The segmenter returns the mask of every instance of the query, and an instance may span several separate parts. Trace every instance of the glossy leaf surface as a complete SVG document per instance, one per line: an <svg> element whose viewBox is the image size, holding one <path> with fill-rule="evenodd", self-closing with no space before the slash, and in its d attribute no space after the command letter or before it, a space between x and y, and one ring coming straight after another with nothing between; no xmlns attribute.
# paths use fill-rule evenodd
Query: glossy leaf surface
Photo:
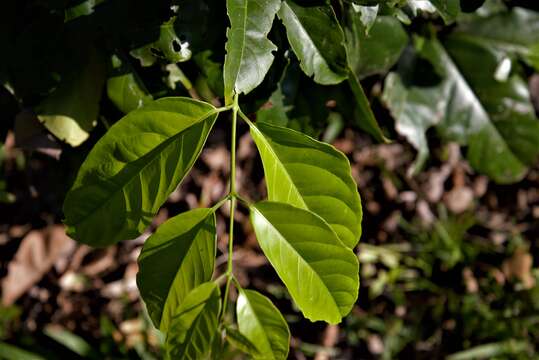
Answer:
<svg viewBox="0 0 539 360"><path fill-rule="evenodd" d="M170 319L176 309L183 301L189 292L199 285L210 280L213 274L216 244L215 215L211 209L201 208L182 213L170 219L160 226L155 233L146 240L138 260L139 266L139 272L137 276L137 284L150 316L155 326L164 332L168 330Z"/></svg>
<svg viewBox="0 0 539 360"><path fill-rule="evenodd" d="M393 17L389 16L380 16L376 18L369 33L367 35L365 26L361 24L360 14L350 11L349 18L349 25L345 28L345 32L347 40L347 47L350 66L356 75L360 78L379 73L384 73L390 69L397 61L408 42L408 37L403 27L399 21Z"/></svg>
<svg viewBox="0 0 539 360"><path fill-rule="evenodd" d="M356 185L352 177L349 161L343 154L330 145L320 142L297 131L264 123L251 126L251 132L262 159L268 192L268 200L277 201L312 211L326 220L346 246L353 248L357 243L361 234L361 225L362 213L360 200Z"/></svg>
<svg viewBox="0 0 539 360"><path fill-rule="evenodd" d="M423 162L428 150L424 131L431 126L435 126L442 138L451 141L455 141L468 146L467 156L470 163L476 170L486 174L499 183L509 183L517 181L525 174L527 164L533 163L539 154L539 122L535 117L526 86L517 75L510 75L506 81L499 81L493 78L500 60L498 52L482 44L460 36L453 36L447 44L450 53L438 42L434 40L422 42L420 48L421 56L429 61L441 78L439 83L426 86L416 86L404 83L401 76L410 76L405 73L388 77L384 97L396 120L398 129L420 152L419 166ZM478 64L474 59L480 55L482 61Z"/></svg>
<svg viewBox="0 0 539 360"><path fill-rule="evenodd" d="M171 322L169 331L166 339L165 348L168 359L183 359L196 360L205 358L211 350L212 343L214 338L217 334L218 318L221 306L220 292L218 285L210 281L199 286L191 291L177 310L174 315Z"/></svg>
<svg viewBox="0 0 539 360"><path fill-rule="evenodd" d="M351 309L358 295L359 279L358 275L359 269L358 260L353 251L343 245L332 229L318 216L311 212L282 203L272 202L261 202L251 206L251 222L262 250L286 286L292 297L305 316L312 321L322 320L334 324L338 323Z"/></svg>
<svg viewBox="0 0 539 360"><path fill-rule="evenodd" d="M457 27L457 32L471 36L488 45L509 54L515 54L522 57L532 66L539 71L539 13L528 9L516 7L507 12L503 12L487 17L478 17L471 21L463 23Z"/></svg>
<svg viewBox="0 0 539 360"><path fill-rule="evenodd" d="M286 28L288 40L294 52L299 59L302 70L309 76L314 76L314 82L326 85L339 83L347 78L347 69L346 50L344 46L344 34L330 5L303 7L291 1L283 1L278 14Z"/></svg>
<svg viewBox="0 0 539 360"><path fill-rule="evenodd" d="M239 330L258 350L258 354L252 354L254 359L263 359L286 360L289 350L290 334L287 323L279 311L268 298L257 292L252 290L240 289L236 310Z"/></svg>
<svg viewBox="0 0 539 360"><path fill-rule="evenodd" d="M225 102L230 105L234 94L248 93L255 88L262 82L274 59L272 52L278 49L267 37L272 25L275 15L279 9L280 0L259 1L255 0L227 0L227 10L231 25L227 32L226 54L224 68L224 84Z"/></svg>
<svg viewBox="0 0 539 360"><path fill-rule="evenodd" d="M200 153L209 132L217 116L216 108L208 104L185 98L163 98L147 104L144 108L132 112L114 124L92 149L79 171L74 184L66 197L64 204L65 223L68 227L68 234L76 240L95 246L104 246L123 240L134 238L144 231L168 196L178 185L190 169Z"/></svg>

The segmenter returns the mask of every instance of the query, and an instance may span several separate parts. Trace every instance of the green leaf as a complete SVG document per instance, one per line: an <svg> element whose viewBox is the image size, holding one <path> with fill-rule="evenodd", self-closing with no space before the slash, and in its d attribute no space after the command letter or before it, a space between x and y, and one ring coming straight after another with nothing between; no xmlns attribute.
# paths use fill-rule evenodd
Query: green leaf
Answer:
<svg viewBox="0 0 539 360"><path fill-rule="evenodd" d="M15 346L4 342L0 342L0 355L2 359L6 359L11 360L11 359L24 360L45 360L45 358L40 355L24 350Z"/></svg>
<svg viewBox="0 0 539 360"><path fill-rule="evenodd" d="M81 68L66 74L58 86L36 109L38 118L50 132L58 138L74 147L79 146L89 137L89 133L97 123L101 96L105 79L105 66L103 60L94 50L90 50L87 61Z"/></svg>
<svg viewBox="0 0 539 360"><path fill-rule="evenodd" d="M400 75L396 73L389 73L385 80L383 99L391 111L392 115L395 119L395 127L396 131L406 138L419 152L411 168L411 173L415 175L422 169L429 155L429 151L426 133L429 128L440 123L444 115L443 110L447 105L446 103L447 89L443 86L438 85L421 87L420 86L408 87L405 85Z"/></svg>
<svg viewBox="0 0 539 360"><path fill-rule="evenodd" d="M199 285L210 280L213 274L216 246L215 213L210 209L201 208L186 212L171 218L159 227L155 233L147 239L138 260L139 266L139 272L137 276L137 283L142 297L147 307L149 315L157 328L164 332L168 330L171 316L179 305L183 302L189 292Z"/></svg>
<svg viewBox="0 0 539 360"><path fill-rule="evenodd" d="M255 345L246 337L242 334L236 329L231 327L226 327L226 339L231 345L235 347L239 350L254 357L261 356L261 354Z"/></svg>
<svg viewBox="0 0 539 360"><path fill-rule="evenodd" d="M242 93L247 94L262 82L272 63L274 58L272 54L277 48L267 37L272 25L275 15L279 9L280 0L257 1L253 0L227 0L227 10L231 25L227 32L226 54L224 68L224 91L226 104L231 104L233 95Z"/></svg>
<svg viewBox="0 0 539 360"><path fill-rule="evenodd" d="M142 66L146 67L154 64L158 58L162 58L171 63L183 62L189 60L191 57L191 51L189 48L189 44L180 40L175 31L174 26L175 19L174 17L169 20L160 26L159 38L154 42L133 50L129 54L139 60Z"/></svg>
<svg viewBox="0 0 539 360"><path fill-rule="evenodd" d="M251 206L251 222L262 250L288 289L292 297L305 316L312 321L322 320L334 324L339 322L351 309L357 298L359 283L359 267L357 258L351 249L345 247L333 231L322 218L309 211L281 203L273 202L261 202Z"/></svg>
<svg viewBox="0 0 539 360"><path fill-rule="evenodd" d="M289 204L303 209L307 209L322 217L333 229L344 244L352 249L357 243L361 234L362 209L357 187L352 177L349 161L343 154L330 145L316 140L297 131L264 123L259 123L251 126L251 134L261 155L268 191L268 199Z"/></svg>
<svg viewBox="0 0 539 360"><path fill-rule="evenodd" d="M466 37L452 36L447 44L449 54L437 40L418 41L419 54L431 63L441 80L438 84L413 84L413 67L390 76L386 80L384 98L396 120L396 129L410 141L420 152L416 167L416 171L429 153L424 132L431 126L435 126L442 138L449 141L455 141L468 146L467 157L470 165L478 171L489 176L498 183L509 183L517 181L525 175L527 164L532 164L539 155L539 122L535 116L526 85L518 75L511 75L504 81L499 81L494 78L500 59L500 53L478 41L473 41Z"/></svg>
<svg viewBox="0 0 539 360"><path fill-rule="evenodd" d="M131 67L126 62L122 62L118 56L114 55L112 57L112 63L114 71L113 75L107 80L107 93L109 98L122 112L126 113L139 108L154 98L145 90L144 86L140 81Z"/></svg>
<svg viewBox="0 0 539 360"><path fill-rule="evenodd" d="M216 283L212 282L207 282L194 289L190 292L176 311L171 322L165 345L166 354L168 359L190 359L195 360L204 358L211 349L213 339L217 333L218 319L221 306L220 291Z"/></svg>
<svg viewBox="0 0 539 360"><path fill-rule="evenodd" d="M291 47L299 59L302 70L309 76L314 76L314 82L326 85L339 83L347 78L347 67L346 50L344 44L344 35L331 6L327 5L323 6L303 7L298 5L291 1L283 1L278 14L286 28L287 36Z"/></svg>
<svg viewBox="0 0 539 360"><path fill-rule="evenodd" d="M97 142L80 169L72 189L68 192L64 205L65 223L68 227L68 234L76 240L95 246L104 246L123 240L134 238L144 231L168 196L179 184L190 169L200 153L210 130L217 116L217 110L209 104L186 98L161 98L125 116L110 128L108 132Z"/></svg>
<svg viewBox="0 0 539 360"><path fill-rule="evenodd" d="M371 135L377 141L385 143L389 143L390 141L384 134L374 116L368 99L359 81L353 71L349 71L348 76L348 82L356 103L354 109L355 115L354 117L355 121L359 127Z"/></svg>
<svg viewBox="0 0 539 360"><path fill-rule="evenodd" d="M408 37L403 27L399 21L393 17L389 16L381 16L376 19L369 34L365 34L366 28L361 24L360 15L351 10L349 13L349 23L345 30L350 67L359 78L363 78L370 75L384 73L388 71L397 61L408 42Z"/></svg>
<svg viewBox="0 0 539 360"><path fill-rule="evenodd" d="M358 14L359 19L364 28L364 34L369 35L370 30L375 23L378 13L380 5L370 6L362 6L353 4L352 9L354 13Z"/></svg>
<svg viewBox="0 0 539 360"><path fill-rule="evenodd" d="M374 139L380 142L389 142L378 125L371 108L369 102L357 77L365 76L379 72L383 72L390 68L398 58L407 41L407 37L398 21L392 18L386 17L377 20L370 36L365 35L365 28L361 23L360 15L351 7L347 15L347 24L345 28L346 42L346 49L349 63L348 82L355 100L354 115L354 120L360 128L372 135ZM385 36L384 31L393 33L390 37ZM388 28L387 23L393 23Z"/></svg>
<svg viewBox="0 0 539 360"><path fill-rule="evenodd" d="M460 13L461 9L460 8L460 0L429 0L439 13L443 19L446 24L449 24L455 21L455 20Z"/></svg>
<svg viewBox="0 0 539 360"><path fill-rule="evenodd" d="M211 90L217 95L221 97L224 95L223 82L223 74L222 65L216 62L211 59L212 52L209 49L200 53L196 54L193 58L199 69L206 80Z"/></svg>
<svg viewBox="0 0 539 360"><path fill-rule="evenodd" d="M289 351L290 334L287 323L279 311L268 298L257 292L252 290L240 289L238 298L236 311L239 330L250 342L254 344L258 350L259 354L252 354L254 359L272 359L277 360L282 359L286 359Z"/></svg>
<svg viewBox="0 0 539 360"><path fill-rule="evenodd" d="M476 38L484 43L508 54L515 54L521 57L530 65L539 71L539 13L527 9L515 7L508 12L503 12L484 18L477 17L472 21L459 25L457 29L457 33L464 33Z"/></svg>
<svg viewBox="0 0 539 360"><path fill-rule="evenodd" d="M99 354L95 352L90 344L85 340L81 337L61 327L55 325L49 324L43 330L44 334L72 351L78 355L84 358L98 358Z"/></svg>

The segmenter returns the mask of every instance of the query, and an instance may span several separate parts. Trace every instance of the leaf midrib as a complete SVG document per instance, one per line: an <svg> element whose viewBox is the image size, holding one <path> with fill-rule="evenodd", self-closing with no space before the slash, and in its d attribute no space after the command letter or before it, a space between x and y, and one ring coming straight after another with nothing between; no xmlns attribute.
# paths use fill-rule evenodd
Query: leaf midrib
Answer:
<svg viewBox="0 0 539 360"><path fill-rule="evenodd" d="M273 349L271 345L271 342L268 337L264 327L262 324L256 311L254 311L254 307L252 306L248 296L247 295L244 290L243 296L246 298L246 303L248 303L250 308L251 308L254 319L256 323L263 331L262 331L265 336L265 339L268 346L271 351L272 359L276 360L276 358ZM260 351L258 348L256 349Z"/></svg>
<svg viewBox="0 0 539 360"><path fill-rule="evenodd" d="M292 252L306 264L317 277L322 285L329 295L329 297L332 301L337 310L338 313L341 314L340 307L336 302L331 292L325 283L320 276L310 265L298 252L294 246L292 246L290 242L286 241L286 239L281 233L257 208L253 206L252 209L258 213L263 218L265 222L271 226L271 227L276 233L281 241L288 245Z"/></svg>
<svg viewBox="0 0 539 360"><path fill-rule="evenodd" d="M248 0L244 0L244 5L245 3L243 15L242 40L240 49L241 49L238 68L234 77L234 86L233 88L235 94L237 90L236 88L240 71L242 67L243 63L243 59L245 47L246 39L247 28L248 6Z"/></svg>
<svg viewBox="0 0 539 360"><path fill-rule="evenodd" d="M289 182L300 198L304 209L310 210L305 201L302 194L293 181L291 176L286 168L286 167L280 158L275 152L274 150L266 139L265 135L256 127L257 126L252 124L251 129L257 133L264 144L266 148L274 157L278 162L283 170Z"/></svg>

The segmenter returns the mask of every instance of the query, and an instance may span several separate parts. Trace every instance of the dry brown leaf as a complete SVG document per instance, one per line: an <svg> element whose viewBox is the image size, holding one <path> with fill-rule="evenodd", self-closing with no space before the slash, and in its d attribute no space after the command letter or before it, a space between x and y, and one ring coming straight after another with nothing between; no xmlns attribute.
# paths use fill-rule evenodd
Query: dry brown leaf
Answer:
<svg viewBox="0 0 539 360"><path fill-rule="evenodd" d="M516 278L521 281L525 289L531 289L535 284L535 279L531 272L533 263L533 259L532 255L522 248L518 248L512 256L512 257L504 261L502 265L502 270L506 277L507 278Z"/></svg>
<svg viewBox="0 0 539 360"><path fill-rule="evenodd" d="M75 242L66 235L63 225L53 225L41 230L35 230L28 233L23 239L14 257L8 265L8 274L2 281L2 303L5 305L11 305L21 296L26 292L48 272L60 257L66 256L75 248Z"/></svg>
<svg viewBox="0 0 539 360"><path fill-rule="evenodd" d="M450 211L456 214L460 214L467 210L472 206L474 198L474 194L472 189L466 186L460 187L455 187L444 196L444 201L446 205Z"/></svg>

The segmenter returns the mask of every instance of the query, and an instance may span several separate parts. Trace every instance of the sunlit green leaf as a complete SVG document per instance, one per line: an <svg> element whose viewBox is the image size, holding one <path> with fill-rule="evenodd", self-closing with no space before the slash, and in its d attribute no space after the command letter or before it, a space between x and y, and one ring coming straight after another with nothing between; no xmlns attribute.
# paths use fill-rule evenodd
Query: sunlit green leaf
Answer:
<svg viewBox="0 0 539 360"><path fill-rule="evenodd" d="M207 282L192 290L187 296L174 314L170 324L170 328L167 337L165 347L167 358L172 359L193 359L191 360L203 359L210 351L213 340L217 333L218 319L221 306L220 291L216 283L211 282Z"/></svg>
<svg viewBox="0 0 539 360"><path fill-rule="evenodd" d="M274 126L269 124L259 123L251 127L251 133L262 158L268 191L268 200L281 202L312 211L326 220L346 246L353 248L357 243L361 234L361 223L362 215L361 204L356 185L352 177L349 161L343 154L330 145L320 142L301 133L287 128Z"/></svg>
<svg viewBox="0 0 539 360"><path fill-rule="evenodd" d="M290 45L299 59L302 70L309 76L314 76L314 80L318 83L327 85L340 83L347 78L347 69L346 50L344 44L344 36L331 5L304 7L288 0L282 2L278 15L286 27L287 35Z"/></svg>
<svg viewBox="0 0 539 360"><path fill-rule="evenodd" d="M209 104L186 98L164 98L149 103L141 109L132 112L113 125L109 130L96 144L81 167L72 188L67 195L64 205L65 222L68 227L68 234L79 241L96 246L103 246L138 236L150 223L159 208L188 172L201 151L210 130L217 116L217 110Z"/></svg>
<svg viewBox="0 0 539 360"><path fill-rule="evenodd" d="M250 342L254 344L258 350L258 354L252 354L254 359L272 359L277 360L281 359L285 360L288 354L290 338L290 334L287 323L279 311L268 298L253 290L241 289L237 302L237 307L236 311L239 330Z"/></svg>
<svg viewBox="0 0 539 360"><path fill-rule="evenodd" d="M311 212L282 203L272 202L262 202L251 206L251 222L262 250L286 286L292 297L305 316L312 321L321 320L334 324L340 322L342 317L348 314L357 298L359 283L359 271L358 260L352 250L344 246L335 233L320 217Z"/></svg>
<svg viewBox="0 0 539 360"><path fill-rule="evenodd" d="M231 103L233 94L247 94L262 82L272 63L274 58L272 54L277 48L267 37L272 25L275 15L279 9L280 0L259 1L255 0L227 0L227 10L231 25L227 32L226 54L224 68L224 86L225 100L227 104Z"/></svg>
<svg viewBox="0 0 539 360"><path fill-rule="evenodd" d="M154 234L147 239L138 260L139 266L139 272L137 276L137 283L142 297L147 307L150 317L157 328L164 332L168 330L170 319L177 307L182 304L188 293L199 285L210 280L213 273L216 244L215 215L211 209L202 208L185 212L170 219L160 226Z"/></svg>

